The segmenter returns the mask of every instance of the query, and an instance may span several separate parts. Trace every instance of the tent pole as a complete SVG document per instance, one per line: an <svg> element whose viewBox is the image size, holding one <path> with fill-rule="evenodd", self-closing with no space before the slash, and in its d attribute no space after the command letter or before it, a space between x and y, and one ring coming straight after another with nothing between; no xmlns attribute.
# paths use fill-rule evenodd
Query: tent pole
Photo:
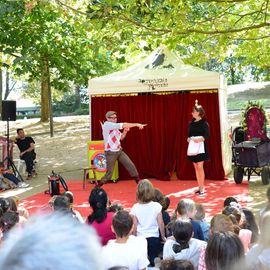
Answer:
<svg viewBox="0 0 270 270"><path fill-rule="evenodd" d="M91 127L92 129L92 119L91 104L91 95L89 95L89 120L90 134L90 140L92 140L92 132Z"/></svg>

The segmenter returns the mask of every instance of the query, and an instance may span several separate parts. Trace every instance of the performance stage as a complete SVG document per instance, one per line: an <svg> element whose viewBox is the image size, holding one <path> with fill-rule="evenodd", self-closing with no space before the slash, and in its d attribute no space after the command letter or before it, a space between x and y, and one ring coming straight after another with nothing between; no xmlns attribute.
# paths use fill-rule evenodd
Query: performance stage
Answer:
<svg viewBox="0 0 270 270"><path fill-rule="evenodd" d="M223 207L223 201L228 196L233 196L239 201L242 206L246 206L248 198L248 182L246 181L239 185L232 180L215 181L213 180L206 180L206 195L203 197L193 194L196 189L196 181L192 180L177 180L169 181L151 180L151 181L155 187L160 189L165 195L169 196L171 203L169 209L170 213L174 210L179 200L185 198L189 198L199 203L203 204L206 210L206 214L208 218L217 213L220 213ZM136 201L136 183L132 180L122 180L116 183L109 183L103 186L103 187L107 192L112 203L121 203L126 210L129 210ZM91 212L88 202L88 198L91 190L94 186L93 184L87 184L84 191L82 187L82 180L71 180L67 182L69 189L74 195L74 208L80 212L84 218ZM31 215L38 212L43 212L50 211L48 204L48 202L52 197L42 192L21 201L20 205L28 209Z"/></svg>

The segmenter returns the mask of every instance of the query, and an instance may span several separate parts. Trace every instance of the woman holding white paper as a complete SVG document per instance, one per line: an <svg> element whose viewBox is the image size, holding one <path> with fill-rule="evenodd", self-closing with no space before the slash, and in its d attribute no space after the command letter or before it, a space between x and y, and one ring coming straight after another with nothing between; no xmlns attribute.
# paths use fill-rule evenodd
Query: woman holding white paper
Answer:
<svg viewBox="0 0 270 270"><path fill-rule="evenodd" d="M202 106L197 104L197 99L195 105L192 109L192 116L193 118L189 125L188 133L188 137L187 141L189 142L188 153L188 159L192 161L194 166L199 189L195 193L200 195L204 195L205 190L204 183L205 179L205 175L203 166L205 160L209 160L210 156L209 155L206 141L209 137L209 126L207 122L204 118L205 112Z"/></svg>

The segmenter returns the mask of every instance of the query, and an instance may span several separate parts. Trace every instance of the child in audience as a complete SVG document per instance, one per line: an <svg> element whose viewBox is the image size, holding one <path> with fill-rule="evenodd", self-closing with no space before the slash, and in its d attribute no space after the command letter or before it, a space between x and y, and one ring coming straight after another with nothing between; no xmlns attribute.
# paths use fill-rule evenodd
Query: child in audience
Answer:
<svg viewBox="0 0 270 270"><path fill-rule="evenodd" d="M137 203L132 206L131 213L133 217L134 227L134 234L138 236L142 236L146 238L148 245L148 255L151 266L154 266L154 260L159 254L161 250L161 242L159 236L159 231L160 231L162 242L165 242L165 237L164 224L162 216L162 206L158 203L153 201L154 197L154 189L152 184L149 180L145 179L140 181L137 187L136 198L137 196Z"/></svg>
<svg viewBox="0 0 270 270"><path fill-rule="evenodd" d="M70 203L70 209L73 214L76 218L76 219L82 223L84 223L84 221L79 211L78 211L73 208L74 198L73 193L69 191L66 191L62 194L67 197Z"/></svg>
<svg viewBox="0 0 270 270"><path fill-rule="evenodd" d="M245 252L247 252L249 249L251 241L252 233L252 231L246 228L245 223L245 216L243 212L241 207L238 206L232 203L229 205L232 205L233 204L233 206L227 206L224 208L222 213L229 216L232 220L234 223L234 230L237 235L238 233L238 235L241 240L244 247Z"/></svg>
<svg viewBox="0 0 270 270"><path fill-rule="evenodd" d="M248 268L246 269L253 270L269 270L270 268L270 235L269 231L270 225L270 213L269 211L264 214L264 215L261 222L261 233L260 238L257 244L253 245L252 247L247 254L246 259Z"/></svg>
<svg viewBox="0 0 270 270"><path fill-rule="evenodd" d="M95 228L95 229L101 240L102 245L106 245L109 240L114 239L115 239L115 235L112 231L112 220L114 213L112 212L108 212L107 208L108 206L109 201L108 196L105 190L99 187L95 187L91 192L89 198L89 202L90 206L92 209L92 213L88 216L86 220L86 224L90 225Z"/></svg>
<svg viewBox="0 0 270 270"><path fill-rule="evenodd" d="M113 218L112 225L113 231L116 236L116 240L110 240L107 245L103 247L102 254L104 261L105 269L108 269L117 266L127 267L130 270L137 270L146 269L149 263L147 256L147 240L143 237L137 237L131 234L133 230L133 220L129 213L125 210L121 210L116 212Z"/></svg>
<svg viewBox="0 0 270 270"><path fill-rule="evenodd" d="M194 217L194 220L198 221L202 229L204 237L204 240L207 241L209 240L210 232L210 225L205 219L205 210L203 205L198 203L195 203L196 211L196 213Z"/></svg>
<svg viewBox="0 0 270 270"><path fill-rule="evenodd" d="M252 211L246 208L242 208L243 213L245 217L245 219L241 227L244 229L247 229L251 231L252 232L251 239L250 243L251 245L257 242L259 237L259 229L254 215Z"/></svg>
<svg viewBox="0 0 270 270"><path fill-rule="evenodd" d="M231 196L227 197L226 197L223 204L224 208L227 206L231 206L231 203L235 203L238 204L238 203L237 199Z"/></svg>
<svg viewBox="0 0 270 270"><path fill-rule="evenodd" d="M165 228L165 236L168 236L167 231L167 226L170 222L170 216L167 210L170 204L170 199L168 197L164 196L162 192L158 188L154 188L155 192L155 196L153 200L154 201L160 203L160 204L162 207L162 216Z"/></svg>
<svg viewBox="0 0 270 270"><path fill-rule="evenodd" d="M233 224L230 218L227 216L223 214L217 214L211 219L210 226L210 237L216 232L234 232ZM205 253L206 249L204 248L202 248L200 254L198 270L206 270L205 259Z"/></svg>
<svg viewBox="0 0 270 270"><path fill-rule="evenodd" d="M18 223L21 227L26 221L27 223L27 219L18 212L18 209L15 197L11 196L12 197L8 197L7 199L9 202L9 207L7 211L10 211L18 213L19 217L19 219Z"/></svg>
<svg viewBox="0 0 270 270"><path fill-rule="evenodd" d="M188 260L192 262L193 265L197 270L199 262L200 250L206 246L206 242L193 238L192 239L193 233L193 229L192 225L189 220L184 221L180 220L176 220L173 224L172 228L173 234L173 238L168 238L165 243L163 250L163 259L173 258L177 259Z"/></svg>
<svg viewBox="0 0 270 270"><path fill-rule="evenodd" d="M201 240L204 240L204 237L202 229L198 221L195 221L194 218L196 212L195 203L193 200L189 199L183 199L178 202L177 207L175 211L176 215L176 219L185 220L183 221L187 220L190 221L193 227L194 234L193 237L194 238Z"/></svg>
<svg viewBox="0 0 270 270"><path fill-rule="evenodd" d="M160 270L195 270L194 266L193 265L190 261L186 260L179 260L171 259L167 259L162 261L161 262Z"/></svg>
<svg viewBox="0 0 270 270"><path fill-rule="evenodd" d="M113 212L115 213L119 211L124 210L124 209L121 203L112 203L108 208L108 212Z"/></svg>
<svg viewBox="0 0 270 270"><path fill-rule="evenodd" d="M169 211L167 211L170 205L170 200L168 196L164 196L164 205L162 209L162 215L165 227L165 235L166 237L170 235L169 234L168 226L171 220L170 214L167 212Z"/></svg>
<svg viewBox="0 0 270 270"><path fill-rule="evenodd" d="M78 218L76 214L71 207L71 204L69 198L65 195L57 195L54 200L53 203L52 207L54 212L60 213L64 215L66 215L80 222L81 222Z"/></svg>
<svg viewBox="0 0 270 270"><path fill-rule="evenodd" d="M8 237L8 233L9 235L11 229L15 227L16 223L17 225L19 221L19 216L17 212L9 211L8 211L4 213L3 214L0 219L0 230L2 233L2 240L4 240Z"/></svg>
<svg viewBox="0 0 270 270"><path fill-rule="evenodd" d="M266 193L267 203L266 201L266 206L262 209L260 210L259 217L259 227L261 227L261 223L264 215L266 212L270 211L270 185L267 189Z"/></svg>
<svg viewBox="0 0 270 270"><path fill-rule="evenodd" d="M20 216L24 217L27 220L29 218L29 214L28 210L24 207L20 205L19 204L20 201L19 198L20 197L14 196L13 197L15 201L17 206L17 210Z"/></svg>
<svg viewBox="0 0 270 270"><path fill-rule="evenodd" d="M246 269L245 260L244 248L240 239L235 233L231 232L215 232L210 238L207 245L205 256L206 269L211 270L229 270Z"/></svg>

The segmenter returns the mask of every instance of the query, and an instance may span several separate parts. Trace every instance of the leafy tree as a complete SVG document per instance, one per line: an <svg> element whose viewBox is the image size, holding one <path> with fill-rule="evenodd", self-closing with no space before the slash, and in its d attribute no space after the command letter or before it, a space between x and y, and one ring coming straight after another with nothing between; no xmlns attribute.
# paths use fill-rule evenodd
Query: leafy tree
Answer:
<svg viewBox="0 0 270 270"><path fill-rule="evenodd" d="M269 37L270 37L269 4L269 0L196 0L131 0L97 0L89 2L88 9L88 19L97 23L102 28L108 29L112 33L111 37L114 40L120 37L124 48L127 40L133 40L132 44L129 44L126 49L130 51L130 46L138 45L142 40L151 45L146 45L145 48L157 47L160 44L165 44L170 48L178 50L182 55L186 56L185 62L192 64L202 65L212 59L216 59L217 63L222 64L225 60L225 64L231 72L231 82L238 82L242 78L241 71L245 65L250 70L263 71L264 78L269 78L270 70L269 62L270 58L268 51L270 46ZM62 0L55 0L59 5L65 6ZM228 56L228 52L232 52L233 57ZM236 67L234 62L240 60ZM234 73L238 69L240 75Z"/></svg>
<svg viewBox="0 0 270 270"><path fill-rule="evenodd" d="M66 81L72 81L77 84L82 85L86 85L90 74L98 74L105 68L101 68L108 59L100 59L97 63L97 56L99 49L93 50L99 43L91 29L86 28L90 26L82 20L80 14L68 14L61 8L50 1L8 1L0 0L0 51L5 54L12 55L13 59L12 68L17 75L27 75L29 82L34 81L40 81L41 89L41 121L47 121L49 116L49 105L50 87L63 90L66 90Z"/></svg>
<svg viewBox="0 0 270 270"><path fill-rule="evenodd" d="M232 82L240 82L247 71L257 79L269 78L270 71L268 47L270 34L269 27L269 0L135 0L95 0L91 1L79 0L33 0L11 1L0 0L0 51L13 57L12 67L18 75L22 74L27 75L30 82L39 81L41 86L42 121L47 120L49 103L50 87L64 92L70 90L70 80L75 85L86 85L88 77L99 76L120 68L138 60L139 55L145 54L162 44L178 51L183 56L186 63L201 66L207 65L213 69L217 69L220 65L230 75Z"/></svg>

